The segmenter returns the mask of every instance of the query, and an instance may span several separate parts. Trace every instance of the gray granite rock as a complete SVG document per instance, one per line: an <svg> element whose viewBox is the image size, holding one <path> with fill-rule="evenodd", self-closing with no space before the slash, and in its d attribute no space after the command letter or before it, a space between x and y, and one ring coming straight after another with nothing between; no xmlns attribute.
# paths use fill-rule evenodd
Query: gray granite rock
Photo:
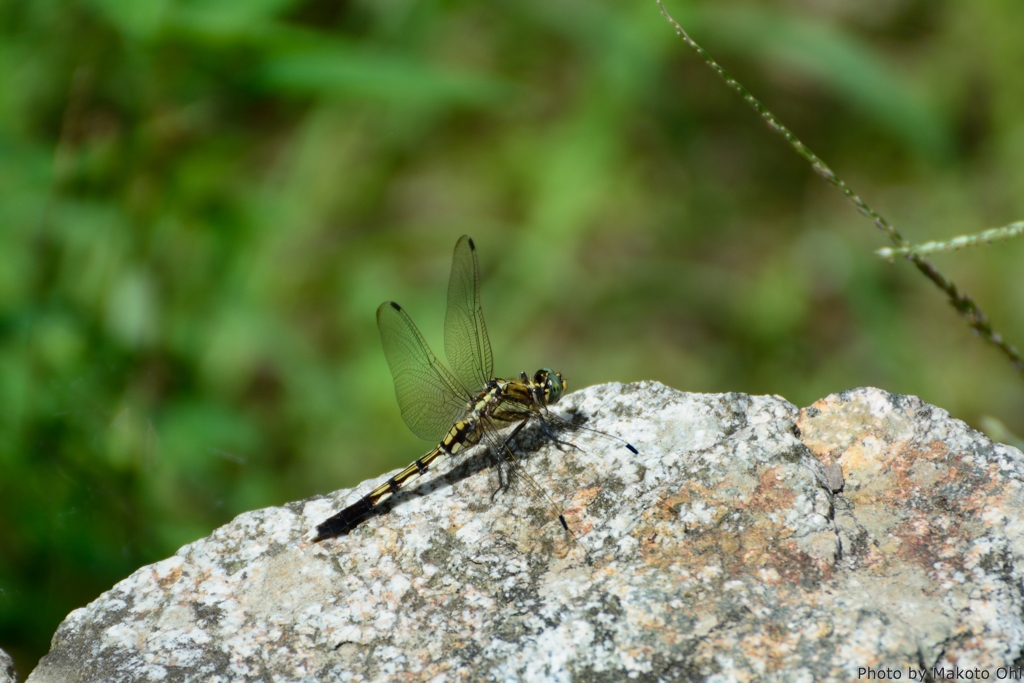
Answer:
<svg viewBox="0 0 1024 683"><path fill-rule="evenodd" d="M4 650L0 649L0 683L17 683L18 679L12 658Z"/></svg>
<svg viewBox="0 0 1024 683"><path fill-rule="evenodd" d="M309 540L316 524L384 480L386 476L330 496L247 513L168 559L141 569L65 620L29 683L81 681L530 681L711 680L845 681L887 668L910 680L979 668L996 681L1000 667L1024 667L1024 494L1024 457L1019 450L997 444L920 400L866 388L831 396L802 411L779 397L687 394L647 382L594 387L565 397L557 409L592 428L628 439L641 451L635 456L614 440L582 429L561 433L574 446L560 449L538 433L518 445L526 469L564 513L578 540L572 542L538 499L503 493L491 500L496 475L472 460L398 495L390 512L370 518L349 535L315 544Z"/></svg>

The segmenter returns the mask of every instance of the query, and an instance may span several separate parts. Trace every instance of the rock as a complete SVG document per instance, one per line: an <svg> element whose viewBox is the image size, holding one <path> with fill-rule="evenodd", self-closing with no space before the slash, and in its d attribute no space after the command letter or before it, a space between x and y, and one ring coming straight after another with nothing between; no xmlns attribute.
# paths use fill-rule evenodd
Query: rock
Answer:
<svg viewBox="0 0 1024 683"><path fill-rule="evenodd" d="M473 458L398 495L389 512L369 518L347 536L310 543L315 525L386 479L387 475L349 491L244 514L164 561L141 569L65 620L29 683L80 681L628 680L847 680L899 669L903 681L978 668L996 680L999 667L1023 667L1024 455L996 443L919 399L863 388L828 397L801 411L780 397L686 394L646 382L593 387L562 398L559 413L636 445L636 456L618 441L584 429L560 431L561 449L537 429L516 442L525 468L564 514L577 539L568 538L542 499L505 492L492 497L496 474ZM838 466L842 493L833 494Z"/></svg>
<svg viewBox="0 0 1024 683"><path fill-rule="evenodd" d="M0 683L17 683L17 675L13 660L4 650L0 649Z"/></svg>

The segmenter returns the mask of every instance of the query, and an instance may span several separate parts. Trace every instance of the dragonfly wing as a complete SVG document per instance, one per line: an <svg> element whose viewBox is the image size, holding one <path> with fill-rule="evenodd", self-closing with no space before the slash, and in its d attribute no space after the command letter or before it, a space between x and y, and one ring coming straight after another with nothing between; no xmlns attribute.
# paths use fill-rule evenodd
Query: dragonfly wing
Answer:
<svg viewBox="0 0 1024 683"><path fill-rule="evenodd" d="M393 377L396 395L402 416L412 432L421 438L438 442L466 412L469 397L457 378L440 363L407 313L395 302L385 302L377 310L377 320L383 349Z"/></svg>
<svg viewBox="0 0 1024 683"><path fill-rule="evenodd" d="M475 246L469 235L462 235L455 247L448 291L448 300L444 331L445 353L455 375L468 390L478 390L493 378L493 361L491 347L487 333L481 305L479 282L479 270Z"/></svg>

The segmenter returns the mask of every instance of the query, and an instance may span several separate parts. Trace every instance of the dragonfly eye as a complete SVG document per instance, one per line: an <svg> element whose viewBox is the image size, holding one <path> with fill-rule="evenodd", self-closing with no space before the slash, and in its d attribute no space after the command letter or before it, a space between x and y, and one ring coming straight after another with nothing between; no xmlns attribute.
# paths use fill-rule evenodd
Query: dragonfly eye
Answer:
<svg viewBox="0 0 1024 683"><path fill-rule="evenodd" d="M555 403L560 399L562 394L566 387L565 381L560 374L555 372L548 368L543 368L538 370L534 377L534 382L543 387L546 403L551 404Z"/></svg>

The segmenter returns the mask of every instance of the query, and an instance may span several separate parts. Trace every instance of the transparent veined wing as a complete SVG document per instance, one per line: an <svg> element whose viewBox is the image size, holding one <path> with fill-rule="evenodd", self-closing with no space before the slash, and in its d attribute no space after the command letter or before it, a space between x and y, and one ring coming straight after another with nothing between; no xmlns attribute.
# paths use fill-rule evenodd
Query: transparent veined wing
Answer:
<svg viewBox="0 0 1024 683"><path fill-rule="evenodd" d="M377 310L377 320L383 348L393 378L396 396L403 419L414 434L425 440L439 441L466 412L468 402L471 398L456 377L440 363L409 316L396 302L384 302Z"/></svg>
<svg viewBox="0 0 1024 683"><path fill-rule="evenodd" d="M479 283L479 270L475 246L469 235L463 235L455 246L448 292L448 298L444 332L445 354L454 374L468 391L476 393L493 378L493 358L482 310Z"/></svg>

